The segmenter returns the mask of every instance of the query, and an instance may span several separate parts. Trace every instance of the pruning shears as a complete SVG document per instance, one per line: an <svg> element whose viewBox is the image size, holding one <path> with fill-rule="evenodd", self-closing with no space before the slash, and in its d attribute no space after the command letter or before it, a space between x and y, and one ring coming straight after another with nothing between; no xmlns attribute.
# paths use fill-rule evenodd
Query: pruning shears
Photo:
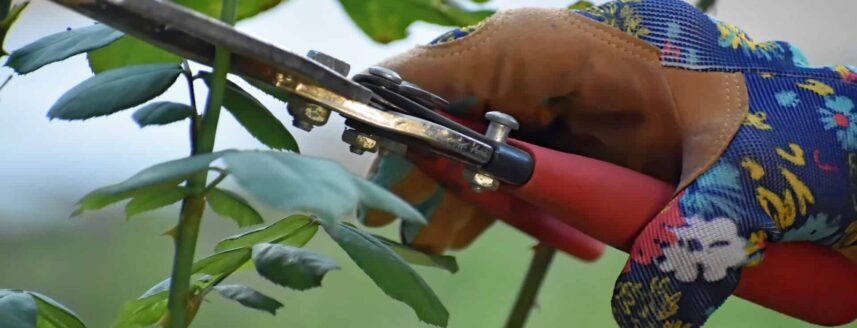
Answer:
<svg viewBox="0 0 857 328"><path fill-rule="evenodd" d="M393 71L382 67L374 67L349 79L350 64L316 50L301 56L252 37L214 19L165 1L151 0L51 0L70 9L201 64L213 65L215 48L222 47L231 53L230 73L269 84L291 94L288 109L297 127L307 131L327 123L333 111L347 119L342 139L355 153L372 152L410 154L412 150L437 156L421 157L420 168L462 189L460 196L549 245L586 260L593 260L601 255L605 243L626 250L648 221L672 198L674 187L650 177L597 160L561 152L506 138L519 125L513 117L499 112L487 112L488 123L484 135L435 111L457 106L403 79ZM837 289L837 284L804 288L798 279L771 279L770 271L752 268L746 270L737 291L738 295L768 307L809 321L823 322L825 310L834 305L817 296L848 293ZM794 277L815 274L813 265L794 265L798 255L821 262L832 269L827 276L829 281L841 282L851 280L852 265L808 245L789 245L769 250L764 266L785 269ZM585 216L586 226L579 227L585 234L565 223L560 217ZM812 304L797 304L789 299L813 299ZM505 192L475 194L479 191L503 188ZM769 291L788 289L789 298Z"/></svg>
<svg viewBox="0 0 857 328"><path fill-rule="evenodd" d="M394 71L381 67L372 67L365 73L348 78L350 64L318 51L311 51L304 57L252 37L214 19L169 2L153 0L53 0L68 8L189 59L207 65L213 65L215 47L223 47L231 53L230 73L269 84L290 93L289 112L293 117L295 126L307 131L327 123L332 111L345 117L347 128L341 137L354 153L383 152L403 153L409 148L421 149L462 163L471 168L466 175L474 189L496 189L500 183L523 185L533 173L533 159L528 153L505 142L510 130L517 128L517 123L511 116L497 112L489 113L490 127L485 135L468 128L434 111L450 106L446 100L402 79Z"/></svg>

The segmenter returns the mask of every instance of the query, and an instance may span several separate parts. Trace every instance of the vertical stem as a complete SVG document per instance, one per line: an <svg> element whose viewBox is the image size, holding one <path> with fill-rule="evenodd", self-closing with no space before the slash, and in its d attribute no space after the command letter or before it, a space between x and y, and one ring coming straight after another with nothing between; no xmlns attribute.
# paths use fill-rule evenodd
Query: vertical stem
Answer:
<svg viewBox="0 0 857 328"><path fill-rule="evenodd" d="M716 0L701 0L697 1L696 6L697 8L704 12L708 12L714 4L715 4Z"/></svg>
<svg viewBox="0 0 857 328"><path fill-rule="evenodd" d="M205 203L203 191L207 180L207 171L196 175L187 181L187 187L191 190L198 191L198 194L187 198L183 201L179 224L176 230L175 243L175 252L168 303L170 328L187 328L193 316L188 314L188 300L193 296L190 292L190 281L192 273L192 267L202 215L204 210ZM192 155L210 153L213 149L226 82L226 77L230 64L230 58L228 50L218 47L215 52L214 67L205 112L197 126L197 120L192 120ZM237 0L223 0L221 12L221 21L231 25L235 23Z"/></svg>
<svg viewBox="0 0 857 328"><path fill-rule="evenodd" d="M188 60L182 60L183 76L185 77L188 87L190 105L193 109L193 112L190 118L190 124L189 135L191 142L191 154L196 154L197 152L198 139L200 126L200 117L198 110L194 85L194 80L193 73L189 65Z"/></svg>
<svg viewBox="0 0 857 328"><path fill-rule="evenodd" d="M512 311L507 319L506 328L520 328L525 326L529 314L534 304L549 267L556 253L556 250L544 244L539 243L534 250L534 255L530 265L522 287Z"/></svg>

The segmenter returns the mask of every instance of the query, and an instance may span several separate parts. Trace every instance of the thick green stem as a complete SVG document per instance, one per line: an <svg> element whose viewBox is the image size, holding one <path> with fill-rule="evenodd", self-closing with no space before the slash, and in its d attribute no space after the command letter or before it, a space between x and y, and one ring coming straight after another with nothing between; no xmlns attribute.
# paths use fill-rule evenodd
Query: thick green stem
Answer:
<svg viewBox="0 0 857 328"><path fill-rule="evenodd" d="M534 250L534 255L527 273L526 277L515 304L506 324L505 328L520 328L525 326L529 314L535 303L536 298L552 261L556 253L556 250L544 244L538 244Z"/></svg>
<svg viewBox="0 0 857 328"><path fill-rule="evenodd" d="M204 194L207 178L207 171L196 175L187 181L187 187L199 194L187 198L183 201L179 224L176 229L175 242L175 252L168 303L169 318L169 328L183 328L188 326L193 315L189 313L188 301L191 296L190 282L192 273L192 268L201 220L205 205ZM226 82L226 77L230 64L229 52L225 49L218 47L215 53L214 68L205 111L200 122L192 121L192 155L210 153L213 149ZM231 25L235 23L237 0L224 0L221 12L221 21Z"/></svg>

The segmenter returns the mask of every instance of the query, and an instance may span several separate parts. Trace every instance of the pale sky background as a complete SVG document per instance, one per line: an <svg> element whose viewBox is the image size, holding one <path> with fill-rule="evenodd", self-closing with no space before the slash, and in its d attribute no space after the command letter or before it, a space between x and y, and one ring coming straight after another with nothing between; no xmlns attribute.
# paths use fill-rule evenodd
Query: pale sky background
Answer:
<svg viewBox="0 0 857 328"><path fill-rule="evenodd" d="M24 76L16 76L0 94L0 228L8 232L36 228L50 222L63 221L77 199L89 190L119 181L152 164L185 156L189 153L185 123L141 129L130 119L132 110L83 122L49 121L46 116L47 109L66 91L91 75L84 56L78 56ZM757 40L777 39L790 41L802 48L812 64L846 63L857 64L857 42L853 34L857 27L853 15L857 10L857 0L810 1L806 0L720 0L714 12L718 18L739 25ZM388 45L375 44L358 30L335 0L293 0L237 26L241 30L300 54L312 49L320 50L351 63L354 71L362 69L389 56L430 40L449 28L417 23L411 27L411 38ZM350 154L339 138L342 128L342 118L331 118L331 123L309 134L291 127L291 120L282 103L247 87L290 128L306 154L338 159L356 173L363 173L371 159ZM40 37L61 31L68 27L79 27L91 24L90 20L44 0L34 0L6 40L6 49L13 50ZM217 148L255 149L264 147L246 133L229 114L223 114L217 140ZM528 6L549 7L565 7L573 0L493 0L489 7L503 9ZM187 102L184 80L159 99ZM9 217L26 217L27 221L10 224ZM0 78L5 78L12 70L1 68ZM204 92L200 92L197 99L204 102Z"/></svg>

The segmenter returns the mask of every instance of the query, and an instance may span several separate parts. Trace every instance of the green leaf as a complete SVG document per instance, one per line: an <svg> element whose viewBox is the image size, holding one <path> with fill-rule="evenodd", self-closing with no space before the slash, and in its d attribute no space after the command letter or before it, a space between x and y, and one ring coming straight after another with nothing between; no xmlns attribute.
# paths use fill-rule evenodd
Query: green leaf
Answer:
<svg viewBox="0 0 857 328"><path fill-rule="evenodd" d="M241 0L237 8L236 19L240 20L252 17L258 14L268 10L286 1L284 0ZM218 0L175 0L174 2L181 5L200 12L209 16L216 17L221 11L222 5L222 1Z"/></svg>
<svg viewBox="0 0 857 328"><path fill-rule="evenodd" d="M332 270L339 270L340 268L336 263L325 257L301 248L275 244L255 244L252 249L252 258L258 273L265 278L279 285L301 291L316 287L321 286L321 281L326 273Z"/></svg>
<svg viewBox="0 0 857 328"><path fill-rule="evenodd" d="M215 188L206 193L206 199L210 207L219 215L233 219L240 227L244 227L263 223L264 221L261 215L254 208L250 206L246 200L239 195L227 190Z"/></svg>
<svg viewBox="0 0 857 328"><path fill-rule="evenodd" d="M123 33L115 30L108 26L101 24L97 24L90 26L61 32L44 37L13 52L5 65L14 69L17 74L26 74L34 71L48 64L60 61L75 55L106 46L121 37Z"/></svg>
<svg viewBox="0 0 857 328"><path fill-rule="evenodd" d="M33 297L38 305L38 327L74 328L86 328L82 321L78 318L76 314L64 306L47 296L34 292L27 292ZM51 325L47 325L41 322L43 321Z"/></svg>
<svg viewBox="0 0 857 328"><path fill-rule="evenodd" d="M3 0L0 4L0 8L6 11L0 18L0 41L0 57L4 56L8 54L4 49L5 38L12 26L17 20L23 10L29 5L29 0L15 5L9 8L10 0Z"/></svg>
<svg viewBox="0 0 857 328"><path fill-rule="evenodd" d="M99 116L108 115L143 103L161 94L171 86L183 69L177 64L151 64L125 67L113 70L96 75L79 84L68 91L52 106L48 113L48 117L69 120L83 120Z"/></svg>
<svg viewBox="0 0 857 328"><path fill-rule="evenodd" d="M353 21L370 37L377 42L386 43L408 37L407 29L414 21L423 21L439 25L463 27L475 24L494 13L491 11L484 10L476 11L468 11L459 7L440 0L340 0L340 2Z"/></svg>
<svg viewBox="0 0 857 328"><path fill-rule="evenodd" d="M245 306L251 308L267 312L275 316L277 310L283 306L283 304L276 300L257 291L246 286L238 285L222 285L214 287L223 297L236 301Z"/></svg>
<svg viewBox="0 0 857 328"><path fill-rule="evenodd" d="M377 235L371 235L375 238L382 242L408 263L418 265L444 269L452 273L456 273L459 268L455 257L426 253Z"/></svg>
<svg viewBox="0 0 857 328"><path fill-rule="evenodd" d="M118 319L113 328L127 328L148 327L158 322L167 311L168 295L168 291L165 290L158 293L130 301L125 303Z"/></svg>
<svg viewBox="0 0 857 328"><path fill-rule="evenodd" d="M236 270L251 259L251 252L250 248L238 248L217 253L193 263L192 272L195 274L208 274L213 276L230 273Z"/></svg>
<svg viewBox="0 0 857 328"><path fill-rule="evenodd" d="M33 297L22 291L4 289L0 289L0 322L4 327L11 328L32 328L36 327L37 319L37 304Z"/></svg>
<svg viewBox="0 0 857 328"><path fill-rule="evenodd" d="M226 154L223 158L231 174L239 184L260 200L278 209L290 212L308 212L317 214L324 224L331 225L344 218L355 216L356 208L361 205L385 211L412 222L425 224L425 220L420 213L408 204L386 190L351 174L335 162L298 155L293 153L268 151L264 152L248 151Z"/></svg>
<svg viewBox="0 0 857 328"><path fill-rule="evenodd" d="M573 10L581 10L589 8L594 6L594 4L588 1L577 1L568 7L568 9Z"/></svg>
<svg viewBox="0 0 857 328"><path fill-rule="evenodd" d="M250 78L243 78L246 82L254 87L267 94L285 103L288 103L291 96L290 93L265 82L264 82Z"/></svg>
<svg viewBox="0 0 857 328"><path fill-rule="evenodd" d="M284 125L266 108L258 100L235 84L229 81L226 88L223 100L223 105L253 137L272 149L285 150L290 150L295 152L299 152L298 144L294 138ZM210 74L204 73L200 75L208 85L209 83Z"/></svg>
<svg viewBox="0 0 857 328"><path fill-rule="evenodd" d="M158 63L179 63L182 58L131 36L124 36L114 43L106 47L90 52L88 58L92 72L98 73L125 66ZM237 10L237 20L248 18L269 9L285 1L282 0L241 0ZM191 8L213 17L219 15L222 2L221 0L176 0L175 3Z"/></svg>
<svg viewBox="0 0 857 328"><path fill-rule="evenodd" d="M276 243L298 247L304 246L316 233L318 229L318 225L311 217L303 215L293 215L279 221L271 225L226 238L218 243L214 250L218 252L230 249L249 247L261 243Z"/></svg>
<svg viewBox="0 0 857 328"><path fill-rule="evenodd" d="M226 154L233 152L231 149L217 152L189 157L158 164L143 170L126 180L118 184L100 188L86 195L77 203L77 207L71 216L76 216L87 210L99 209L111 204L134 196L140 193L166 189L175 186L194 174L208 169L211 162Z"/></svg>
<svg viewBox="0 0 857 328"><path fill-rule="evenodd" d="M141 127L152 125L164 125L186 119L194 115L195 111L191 106L179 103L165 101L163 102L155 102L148 104L141 108L135 111L132 117L137 124Z"/></svg>
<svg viewBox="0 0 857 328"><path fill-rule="evenodd" d="M432 290L412 268L405 263L403 259L381 241L358 229L344 224L340 224L332 228L325 227L327 232L354 261L386 294L395 299L404 302L414 310L420 320L434 325L443 326L447 325L449 314L441 302Z"/></svg>
<svg viewBox="0 0 857 328"><path fill-rule="evenodd" d="M153 210L170 205L179 201L191 194L185 187L169 187L167 188L153 190L143 193L137 193L131 201L126 205L125 210L126 216L128 219L140 213Z"/></svg>
<svg viewBox="0 0 857 328"><path fill-rule="evenodd" d="M92 72L96 74L123 67L150 64L177 64L181 62L181 57L166 51L129 35L124 35L110 45L88 52L87 56Z"/></svg>

